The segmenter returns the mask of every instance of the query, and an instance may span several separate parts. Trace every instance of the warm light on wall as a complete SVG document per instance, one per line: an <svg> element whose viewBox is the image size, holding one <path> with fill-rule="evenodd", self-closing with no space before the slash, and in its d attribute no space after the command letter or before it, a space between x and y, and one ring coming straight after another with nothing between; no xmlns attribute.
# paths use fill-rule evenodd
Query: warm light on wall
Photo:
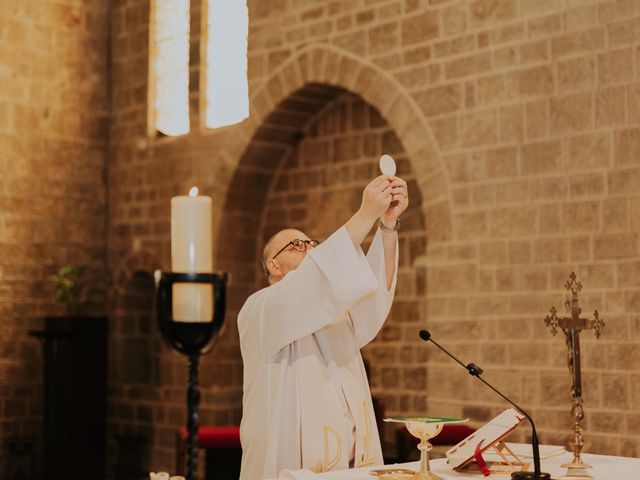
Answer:
<svg viewBox="0 0 640 480"><path fill-rule="evenodd" d="M158 132L170 136L175 136L189 133L189 44L190 22L190 0L155 0L152 12L153 30L153 96L155 128Z"/></svg>
<svg viewBox="0 0 640 480"><path fill-rule="evenodd" d="M247 74L247 56L248 10L245 0L207 0L206 61L205 127L214 128L239 122L249 115L249 108Z"/></svg>

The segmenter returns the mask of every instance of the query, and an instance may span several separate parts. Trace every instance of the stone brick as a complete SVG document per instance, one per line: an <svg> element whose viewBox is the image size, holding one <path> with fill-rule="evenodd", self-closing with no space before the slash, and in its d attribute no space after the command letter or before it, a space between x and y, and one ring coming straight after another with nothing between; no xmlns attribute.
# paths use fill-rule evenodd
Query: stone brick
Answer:
<svg viewBox="0 0 640 480"><path fill-rule="evenodd" d="M635 43L640 39L640 19L636 18L630 18L607 26L609 39L612 46L618 46L626 44Z"/></svg>
<svg viewBox="0 0 640 480"><path fill-rule="evenodd" d="M593 134L570 137L567 141L567 166L569 170L574 171L595 168L600 168L605 167L611 164L611 143L609 135L604 133Z"/></svg>
<svg viewBox="0 0 640 480"><path fill-rule="evenodd" d="M524 109L518 105L517 106L501 108L499 113L500 123L500 140L503 142L511 142L523 140L524 130Z"/></svg>
<svg viewBox="0 0 640 480"><path fill-rule="evenodd" d="M587 261L593 259L592 250L592 242L590 237L578 236L579 237L574 237L569 240L570 257L571 261Z"/></svg>
<svg viewBox="0 0 640 480"><path fill-rule="evenodd" d="M463 146L473 146L493 143L497 142L498 136L498 130L497 115L495 109L490 111L476 112L464 115L461 119L461 142Z"/></svg>
<svg viewBox="0 0 640 480"><path fill-rule="evenodd" d="M454 84L445 86L432 88L415 94L416 100L426 115L429 116L441 114L455 111L461 108L462 96L460 85Z"/></svg>
<svg viewBox="0 0 640 480"><path fill-rule="evenodd" d="M631 218L630 223L630 227L634 230L638 230L640 226L640 195L630 198L630 216Z"/></svg>
<svg viewBox="0 0 640 480"><path fill-rule="evenodd" d="M640 350L634 347L634 345L623 345L609 346L609 356L612 368L616 370L628 370L633 369L633 365L636 365L639 360Z"/></svg>
<svg viewBox="0 0 640 480"><path fill-rule="evenodd" d="M508 46L503 48L495 50L493 57L494 66L498 68L506 68L517 64L517 49L512 46Z"/></svg>
<svg viewBox="0 0 640 480"><path fill-rule="evenodd" d="M530 241L526 240L510 241L508 247L508 259L509 263L522 264L530 263L532 258L532 246Z"/></svg>
<svg viewBox="0 0 640 480"><path fill-rule="evenodd" d="M451 40L446 40L435 44L434 47L435 57L439 58L458 54L474 50L476 47L476 35L469 35L462 37L458 37Z"/></svg>
<svg viewBox="0 0 640 480"><path fill-rule="evenodd" d="M485 163L486 173L489 178L494 178L513 177L517 175L518 171L518 151L516 147L507 147L487 151L485 155Z"/></svg>
<svg viewBox="0 0 640 480"><path fill-rule="evenodd" d="M528 29L530 37L534 38L541 36L550 36L561 31L563 27L563 20L561 15L557 14L553 14L535 18L528 21Z"/></svg>
<svg viewBox="0 0 640 480"><path fill-rule="evenodd" d="M467 12L463 5L454 5L444 8L442 15L442 20L443 30L445 34L456 34L464 32L466 30L468 21L467 18Z"/></svg>
<svg viewBox="0 0 640 480"><path fill-rule="evenodd" d="M473 287L475 284L474 266L459 265L447 268L432 267L429 272L429 282L434 292L463 292L468 289Z"/></svg>
<svg viewBox="0 0 640 480"><path fill-rule="evenodd" d="M564 16L565 26L568 31L582 29L594 26L598 23L598 10L597 5L582 5L578 3L578 6L567 11Z"/></svg>
<svg viewBox="0 0 640 480"><path fill-rule="evenodd" d="M522 287L528 291L543 291L548 289L548 272L546 268L542 267L526 267L521 270L522 282Z"/></svg>
<svg viewBox="0 0 640 480"><path fill-rule="evenodd" d="M524 64L531 63L537 63L550 60L550 42L545 39L543 40L535 40L521 45L519 52L520 56L520 62Z"/></svg>
<svg viewBox="0 0 640 480"><path fill-rule="evenodd" d="M627 103L626 94L626 88L623 86L599 90L596 94L596 126L599 127L625 124L626 119L626 107Z"/></svg>
<svg viewBox="0 0 640 480"><path fill-rule="evenodd" d="M488 215L484 212L475 212L473 213L460 213L455 216L455 220L456 230L462 238L476 238L485 236L489 233Z"/></svg>
<svg viewBox="0 0 640 480"><path fill-rule="evenodd" d="M467 76L487 71L491 66L491 55L487 52L480 53L457 59L446 62L445 67L446 75L447 79L453 79Z"/></svg>
<svg viewBox="0 0 640 480"><path fill-rule="evenodd" d="M478 103L481 105L504 103L516 97L518 92L518 87L517 80L511 76L507 77L504 73L480 77L477 82L477 91Z"/></svg>
<svg viewBox="0 0 640 480"><path fill-rule="evenodd" d="M605 46L605 30L601 27L596 27L591 29L569 33L553 38L551 46L552 50L552 54L554 58L572 55L598 50Z"/></svg>
<svg viewBox="0 0 640 480"><path fill-rule="evenodd" d="M496 189L495 185L480 185L473 188L471 194L472 199L472 203L477 206L492 206L496 204Z"/></svg>
<svg viewBox="0 0 640 480"><path fill-rule="evenodd" d="M399 33L400 28L398 22L389 22L384 24L378 25L369 30L369 51L373 54L377 54L386 52L395 48L399 45L400 38Z"/></svg>
<svg viewBox="0 0 640 480"><path fill-rule="evenodd" d="M437 84L443 81L444 75L444 69L442 65L438 63L429 65L429 73L428 77L431 84Z"/></svg>
<svg viewBox="0 0 640 480"><path fill-rule="evenodd" d="M505 0L501 2L494 2L490 0L472 0L469 6L469 10L470 24L474 26L484 25L516 18L518 7L516 0Z"/></svg>
<svg viewBox="0 0 640 480"><path fill-rule="evenodd" d="M598 78L600 83L604 85L613 84L632 81L634 76L634 56L631 48L621 50L613 51L598 55Z"/></svg>
<svg viewBox="0 0 640 480"><path fill-rule="evenodd" d="M600 230L600 202L588 201L587 202L569 203L563 205L563 225L566 232L572 233L590 231L592 232Z"/></svg>
<svg viewBox="0 0 640 480"><path fill-rule="evenodd" d="M442 159L448 170L449 174L449 180L454 183L467 183L470 179L469 159L468 155L460 154L456 155L444 156Z"/></svg>
<svg viewBox="0 0 640 480"><path fill-rule="evenodd" d="M355 17L357 26L360 26L368 24L374 21L376 16L375 10L371 9L370 10L366 10L358 12Z"/></svg>
<svg viewBox="0 0 640 480"><path fill-rule="evenodd" d="M562 263L567 261L569 257L568 242L563 239L539 239L534 241L533 246L533 261L536 263Z"/></svg>
<svg viewBox="0 0 640 480"><path fill-rule="evenodd" d="M489 43L493 45L504 43L509 43L520 40L523 40L525 36L525 25L522 23L515 23L517 24L512 24L502 27L496 27L489 32Z"/></svg>
<svg viewBox="0 0 640 480"><path fill-rule="evenodd" d="M603 396L602 402L604 407L623 409L628 407L629 389L628 378L625 374L619 373L602 373L602 387L606 395Z"/></svg>
<svg viewBox="0 0 640 480"><path fill-rule="evenodd" d="M586 89L590 89L594 87L596 82L596 59L592 56L584 56L577 58L558 62L557 70L558 80L558 87L560 92L567 92Z"/></svg>
<svg viewBox="0 0 640 480"><path fill-rule="evenodd" d="M603 202L603 228L605 231L622 230L629 228L629 204L627 198L620 198L616 199L608 199Z"/></svg>
<svg viewBox="0 0 640 480"><path fill-rule="evenodd" d="M593 103L591 94L585 94L581 93L558 98L552 98L550 106L551 130L559 134L581 131L592 127L593 123Z"/></svg>
<svg viewBox="0 0 640 480"><path fill-rule="evenodd" d="M537 16L541 14L555 11L560 10L558 3L552 0L522 0L521 6L523 13L527 15Z"/></svg>
<svg viewBox="0 0 640 480"><path fill-rule="evenodd" d="M549 114L549 102L546 100L540 100L538 101L530 102L526 104L525 114L526 122L526 136L530 139L548 136L550 119Z"/></svg>
<svg viewBox="0 0 640 480"><path fill-rule="evenodd" d="M517 208L502 209L493 211L491 215L491 231L492 235L503 236L525 236L533 233L536 229L536 208L528 207L523 208L519 207Z"/></svg>
<svg viewBox="0 0 640 480"><path fill-rule="evenodd" d="M363 31L356 31L355 32L347 33L337 36L331 40L337 46L358 55L364 55L367 47L367 37Z"/></svg>
<svg viewBox="0 0 640 480"><path fill-rule="evenodd" d="M538 226L540 233L556 233L560 228L560 207L557 205L541 205L538 209L539 222L539 226Z"/></svg>
<svg viewBox="0 0 640 480"><path fill-rule="evenodd" d="M626 165L640 163L640 129L634 129L617 130L614 134L614 155L615 163L621 165Z"/></svg>
<svg viewBox="0 0 640 480"><path fill-rule="evenodd" d="M439 19L437 14L434 10L426 13L404 19L401 24L401 39L402 45L409 45L422 42L436 38L439 34Z"/></svg>
<svg viewBox="0 0 640 480"><path fill-rule="evenodd" d="M562 150L560 142L556 141L549 141L547 142L539 142L528 144L522 146L522 172L526 175L544 173L550 173L560 171L562 164Z"/></svg>
<svg viewBox="0 0 640 480"><path fill-rule="evenodd" d="M596 236L594 240L594 258L598 260L627 258L638 255L638 234L627 233L625 234L604 234Z"/></svg>
<svg viewBox="0 0 640 480"><path fill-rule="evenodd" d="M610 194L614 195L629 194L633 194L637 193L638 187L640 184L640 168L631 168L633 169L615 170L611 171L608 175L608 187Z"/></svg>
<svg viewBox="0 0 640 480"><path fill-rule="evenodd" d="M403 57L403 63L406 64L412 65L420 63L430 59L432 56L432 47L428 45L421 46L406 50ZM416 86L422 86L425 82L426 79L423 73L420 76L420 82L416 82Z"/></svg>
<svg viewBox="0 0 640 480"><path fill-rule="evenodd" d="M417 65L419 66L414 66L397 73L398 79L407 89L412 90L418 88L423 88L425 84L430 83L429 74L429 67L426 65ZM406 58L407 54L405 54L405 63L407 63ZM413 50L409 50L410 53Z"/></svg>
<svg viewBox="0 0 640 480"><path fill-rule="evenodd" d="M608 23L632 17L638 14L638 7L637 3L631 0L612 0L598 5L598 11L599 19L604 23Z"/></svg>
<svg viewBox="0 0 640 480"><path fill-rule="evenodd" d="M605 187L605 178L603 174L599 173L595 173L591 174L585 174L572 176L569 180L569 184L570 196L575 198L582 197L600 196L604 193Z"/></svg>
<svg viewBox="0 0 640 480"><path fill-rule="evenodd" d="M541 66L520 71L517 75L517 82L519 89L520 96L522 97L530 95L549 95L555 90L553 75L551 68L546 66Z"/></svg>
<svg viewBox="0 0 640 480"><path fill-rule="evenodd" d="M450 116L431 120L428 123L439 146L443 150L450 150L459 144L459 127L458 118L454 116Z"/></svg>
<svg viewBox="0 0 640 480"><path fill-rule="evenodd" d="M518 181L514 182L502 183L496 186L496 200L498 205L514 204L525 203L529 198L529 184L525 181Z"/></svg>

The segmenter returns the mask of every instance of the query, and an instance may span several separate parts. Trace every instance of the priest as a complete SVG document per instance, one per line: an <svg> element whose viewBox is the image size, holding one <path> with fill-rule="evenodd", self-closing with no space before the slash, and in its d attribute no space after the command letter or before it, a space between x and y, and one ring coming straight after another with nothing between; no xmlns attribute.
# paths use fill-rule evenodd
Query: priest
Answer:
<svg viewBox="0 0 640 480"><path fill-rule="evenodd" d="M406 210L409 201L406 182L396 176L380 175L364 188L360 207L347 222L320 245L299 230L286 229L273 236L264 248L263 265L270 285L250 296L239 313L238 324L244 371L243 417L241 424L242 461L241 480L254 480L277 477L282 469L306 469L319 472L384 463L367 379L360 350L376 336L389 312L395 292L398 260L397 232L400 215ZM367 254L363 253L361 245L376 221L378 226Z"/></svg>

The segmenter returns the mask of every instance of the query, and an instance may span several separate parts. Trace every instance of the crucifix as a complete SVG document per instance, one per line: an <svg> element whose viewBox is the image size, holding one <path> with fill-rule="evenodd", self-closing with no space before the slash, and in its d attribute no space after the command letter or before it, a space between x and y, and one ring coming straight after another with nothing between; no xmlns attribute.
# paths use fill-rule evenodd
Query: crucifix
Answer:
<svg viewBox="0 0 640 480"><path fill-rule="evenodd" d="M545 317L545 324L551 328L552 335L556 335L559 326L565 335L568 352L567 362L572 378L572 385L571 389L572 401L571 413L573 424L573 431L571 440L569 445L574 455L571 463L562 465L563 468L567 468L566 475L560 479L575 479L594 478L586 472L591 466L583 462L580 456L584 443L582 432L581 423L584 417L582 393L580 347L580 331L594 329L595 337L599 339L601 330L605 325L604 320L600 318L597 310L594 311L594 321L580 317L581 309L578 303L578 294L582 289L582 284L577 279L576 275L573 271L564 287L569 293L564 303L565 308L571 316L567 317L558 317L556 307L551 307L550 314Z"/></svg>

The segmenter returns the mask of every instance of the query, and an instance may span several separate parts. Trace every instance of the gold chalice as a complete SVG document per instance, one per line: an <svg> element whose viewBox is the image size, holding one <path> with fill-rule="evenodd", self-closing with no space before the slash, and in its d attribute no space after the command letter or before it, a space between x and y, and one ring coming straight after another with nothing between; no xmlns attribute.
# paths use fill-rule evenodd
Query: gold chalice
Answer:
<svg viewBox="0 0 640 480"><path fill-rule="evenodd" d="M460 423L468 421L468 419L433 417L392 417L383 420L389 422L404 423L409 433L420 440L420 442L417 447L420 452L420 467L418 472L413 476L412 480L442 480L442 478L432 473L430 468L429 453L433 447L429 440L439 434L446 423Z"/></svg>

